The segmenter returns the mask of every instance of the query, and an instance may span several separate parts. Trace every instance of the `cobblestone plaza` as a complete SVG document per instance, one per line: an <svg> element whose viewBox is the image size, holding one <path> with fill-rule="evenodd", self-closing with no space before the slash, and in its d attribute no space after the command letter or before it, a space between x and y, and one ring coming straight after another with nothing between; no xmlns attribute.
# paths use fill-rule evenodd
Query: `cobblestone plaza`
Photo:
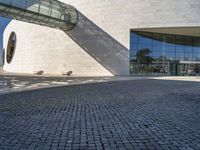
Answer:
<svg viewBox="0 0 200 150"><path fill-rule="evenodd" d="M74 85L36 90L0 95L0 149L53 149L129 149L131 150L150 149L154 150L159 149L178 149L185 150L200 149L200 108L200 96L199 92L200 84L196 82L170 81L151 80L137 80L133 81L118 81L103 83L94 83L79 85Z"/></svg>

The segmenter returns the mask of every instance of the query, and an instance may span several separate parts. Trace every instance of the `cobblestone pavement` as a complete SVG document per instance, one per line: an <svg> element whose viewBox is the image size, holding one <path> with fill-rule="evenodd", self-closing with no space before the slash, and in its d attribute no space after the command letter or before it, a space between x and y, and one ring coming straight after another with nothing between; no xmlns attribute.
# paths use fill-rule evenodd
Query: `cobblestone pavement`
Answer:
<svg viewBox="0 0 200 150"><path fill-rule="evenodd" d="M82 149L80 150L89 149L123 149L138 150L146 149L150 150L163 149L178 149L185 150L200 149L200 83L190 82L152 80L136 80L134 81L123 81L103 83L97 83L44 89L14 93L0 96L0 149L43 149L41 150L50 149L54 150L57 149Z"/></svg>

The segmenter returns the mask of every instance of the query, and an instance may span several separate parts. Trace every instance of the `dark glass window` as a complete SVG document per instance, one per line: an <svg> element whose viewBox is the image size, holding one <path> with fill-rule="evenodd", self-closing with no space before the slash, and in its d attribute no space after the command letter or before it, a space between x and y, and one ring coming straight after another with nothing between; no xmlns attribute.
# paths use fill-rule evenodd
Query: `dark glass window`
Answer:
<svg viewBox="0 0 200 150"><path fill-rule="evenodd" d="M148 74L152 75L156 74L157 75L196 75L198 72L200 75L200 37L183 36L179 35L165 34L158 33L142 32L138 31L136 32L131 32L130 42L131 44L130 49L131 49L130 53L131 63L131 74L148 75Z"/></svg>
<svg viewBox="0 0 200 150"><path fill-rule="evenodd" d="M7 47L7 51L6 55L7 63L11 63L12 60L15 52L16 44L16 39L17 41L16 36L16 35L13 31L10 35Z"/></svg>

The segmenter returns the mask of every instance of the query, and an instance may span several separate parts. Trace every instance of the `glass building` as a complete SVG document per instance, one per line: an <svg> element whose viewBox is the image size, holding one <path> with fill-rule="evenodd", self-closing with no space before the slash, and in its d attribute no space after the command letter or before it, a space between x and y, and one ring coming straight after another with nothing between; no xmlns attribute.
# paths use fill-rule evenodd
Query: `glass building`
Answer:
<svg viewBox="0 0 200 150"><path fill-rule="evenodd" d="M200 38L198 37L185 36L168 34L153 33L149 32L131 31L130 38L130 50L131 48L130 55L130 63L131 63L130 67L130 71L132 75L171 75L175 76L194 75L200 74Z"/></svg>

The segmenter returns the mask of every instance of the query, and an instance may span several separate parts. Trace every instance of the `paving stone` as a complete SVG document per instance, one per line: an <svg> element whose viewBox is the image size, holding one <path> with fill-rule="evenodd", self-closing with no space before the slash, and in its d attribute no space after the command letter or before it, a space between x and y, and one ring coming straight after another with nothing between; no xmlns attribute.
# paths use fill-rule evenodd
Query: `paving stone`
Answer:
<svg viewBox="0 0 200 150"><path fill-rule="evenodd" d="M73 149L152 149L153 150L168 149L176 150L181 149L200 149L200 143L200 83L191 82L175 81L147 80L122 81L103 83L95 83L91 84L67 86L14 93L0 96L0 149L64 149L68 150Z"/></svg>

